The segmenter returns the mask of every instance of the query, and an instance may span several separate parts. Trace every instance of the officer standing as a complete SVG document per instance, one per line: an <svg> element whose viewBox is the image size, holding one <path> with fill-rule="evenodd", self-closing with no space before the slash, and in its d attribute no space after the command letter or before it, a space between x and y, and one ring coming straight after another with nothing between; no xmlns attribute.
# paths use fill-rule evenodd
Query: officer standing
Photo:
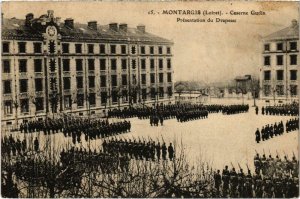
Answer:
<svg viewBox="0 0 300 199"><path fill-rule="evenodd" d="M171 142L168 148L169 159L172 161L174 156L174 150L172 144Z"/></svg>
<svg viewBox="0 0 300 199"><path fill-rule="evenodd" d="M36 152L39 150L39 142L37 138L37 136L34 141L34 148Z"/></svg>
<svg viewBox="0 0 300 199"><path fill-rule="evenodd" d="M258 115L259 110L257 105L255 109L256 115Z"/></svg>
<svg viewBox="0 0 300 199"><path fill-rule="evenodd" d="M256 138L256 142L259 143L261 139L260 137L260 133L258 127L256 133L255 131Z"/></svg>

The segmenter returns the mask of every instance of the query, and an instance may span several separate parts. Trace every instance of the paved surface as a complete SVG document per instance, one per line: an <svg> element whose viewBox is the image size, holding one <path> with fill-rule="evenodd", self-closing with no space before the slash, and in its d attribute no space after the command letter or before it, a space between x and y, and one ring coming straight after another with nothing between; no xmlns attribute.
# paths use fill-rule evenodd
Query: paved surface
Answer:
<svg viewBox="0 0 300 199"><path fill-rule="evenodd" d="M119 137L134 139L143 138L148 139L150 138L155 141L164 139L165 143L175 142L179 145L183 145L186 151L188 160L193 163L201 159L212 163L215 168L221 169L226 165L230 166L231 162L237 169L239 162L245 171L247 162L249 166L253 170L253 158L255 154L255 150L262 154L264 150L268 156L270 151L273 156L276 156L276 151L279 153L280 157L284 157L284 151L290 158L294 152L298 156L298 139L299 133L295 131L289 133L285 133L281 136L257 144L255 141L255 132L257 128L261 129L261 127L267 124L272 124L281 120L285 123L291 117L255 115L255 110L251 106L249 113L235 114L236 115L209 114L208 119L196 120L183 123L179 123L176 119L166 120L163 126L151 127L148 120L140 120L136 118L130 119L132 126L132 131ZM32 139L36 136L40 136L42 148L47 144L47 140L51 139L53 141L48 143L54 145L56 149L61 149L67 145L71 145L71 138L65 138L62 133L49 136L46 140L43 133L35 133L31 135L26 134L28 140ZM92 150L98 149L101 144L101 140L93 140L89 143L86 143L82 135L83 142L76 146L91 146ZM23 138L23 134L18 133L13 135ZM248 104L253 105L252 101ZM111 119L116 121L119 119Z"/></svg>

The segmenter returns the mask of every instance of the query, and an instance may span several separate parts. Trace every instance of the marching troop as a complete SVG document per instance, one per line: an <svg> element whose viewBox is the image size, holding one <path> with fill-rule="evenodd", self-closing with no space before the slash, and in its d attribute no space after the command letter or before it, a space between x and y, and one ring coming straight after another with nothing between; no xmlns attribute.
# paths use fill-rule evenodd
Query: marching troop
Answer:
<svg viewBox="0 0 300 199"><path fill-rule="evenodd" d="M202 119L208 118L208 111L206 110L197 110L195 111L181 112L176 115L176 118L178 122L185 122L193 120Z"/></svg>
<svg viewBox="0 0 300 199"><path fill-rule="evenodd" d="M121 109L117 109L109 110L108 113L108 117L124 118L128 118L137 117L140 119L149 119L151 116L158 115L164 119L169 119L174 118L180 113L189 112L196 111L194 112L202 111L206 111L209 113L217 113L221 112L224 114L234 114L238 113L247 112L250 106L246 105L223 105L213 104L209 105L197 104L192 104L184 103L182 104L181 104L158 105L153 107L150 107L146 106L142 108L133 108L133 107Z"/></svg>
<svg viewBox="0 0 300 199"><path fill-rule="evenodd" d="M288 133L292 131L294 131L298 129L299 129L299 118L293 118L295 119L291 119L286 122L286 132Z"/></svg>
<svg viewBox="0 0 300 199"><path fill-rule="evenodd" d="M248 112L249 108L249 107L248 103L247 105L233 105L223 106L222 111L222 113L227 115L236 114L247 112Z"/></svg>
<svg viewBox="0 0 300 199"><path fill-rule="evenodd" d="M139 141L128 139L129 140L125 139L124 140L120 139L115 139L113 138L109 140L104 140L103 144L102 145L104 153L120 155L123 156L128 157L131 159L141 160L145 160L147 161L151 160L153 161L162 159L163 160L167 160L167 153L168 155L168 159L173 160L175 153L172 143L169 144L169 146L166 146L166 143L163 142L161 145L159 141L156 143L155 141L149 140L146 142L144 139L142 142L139 138Z"/></svg>
<svg viewBox="0 0 300 199"><path fill-rule="evenodd" d="M52 134L56 133L61 132L64 126L64 122L63 118L57 118L55 119L47 118L45 119L41 119L33 121L24 122L20 124L19 131L20 129L21 133L31 133L43 131L45 135L49 134L53 133Z"/></svg>
<svg viewBox="0 0 300 199"><path fill-rule="evenodd" d="M268 123L266 126L262 127L261 132L260 132L258 128L255 133L256 141L258 144L260 141L264 141L274 137L274 136L278 136L283 134L284 132L284 126L282 120L281 122L269 125ZM286 122L286 132L288 133L295 130L299 129L299 118L294 118L296 119L291 119Z"/></svg>
<svg viewBox="0 0 300 199"><path fill-rule="evenodd" d="M225 197L262 198L273 198L271 197L280 198L291 198L299 196L299 183L298 174L299 164L295 157L295 155L291 161L286 158L282 162L277 156L275 161L271 156L267 159L264 154L261 159L258 153L254 159L255 168L255 172L253 175L247 166L249 172L244 173L241 167L237 172L233 166L230 171L227 165L223 170L222 175L218 169L214 176L214 181L216 193L217 196Z"/></svg>
<svg viewBox="0 0 300 199"><path fill-rule="evenodd" d="M130 132L131 128L131 124L130 121L126 121L126 120L118 122L109 123L108 120L91 120L85 119L87 120L74 119L76 120L69 120L66 124L64 128L63 133L65 137L70 136L72 136L73 143L75 144L77 140L78 143L82 142L80 141L82 132L85 136L85 140L88 141L88 139L94 140L95 139L100 138L104 138L109 136L113 136L124 133Z"/></svg>
<svg viewBox="0 0 300 199"><path fill-rule="evenodd" d="M81 148L80 149L72 147L70 150L66 150L66 151L63 149L60 154L60 159L63 168L74 165L79 164L84 164L86 168L92 166L93 170L100 171L103 173L107 173L121 171L127 171L128 169L130 159L126 156L105 153L100 150L100 152L96 151L95 149L92 153L92 151Z"/></svg>
<svg viewBox="0 0 300 199"><path fill-rule="evenodd" d="M271 115L288 116L298 116L299 114L299 103L293 102L295 103L281 105L271 106L262 107L262 115L266 114L267 115Z"/></svg>
<svg viewBox="0 0 300 199"><path fill-rule="evenodd" d="M10 157L11 155L14 156L22 154L26 152L27 146L26 139L24 139L21 141L18 137L17 139L13 138L11 134L10 135L8 138L6 135L2 138L1 148L1 152L3 155L7 155Z"/></svg>

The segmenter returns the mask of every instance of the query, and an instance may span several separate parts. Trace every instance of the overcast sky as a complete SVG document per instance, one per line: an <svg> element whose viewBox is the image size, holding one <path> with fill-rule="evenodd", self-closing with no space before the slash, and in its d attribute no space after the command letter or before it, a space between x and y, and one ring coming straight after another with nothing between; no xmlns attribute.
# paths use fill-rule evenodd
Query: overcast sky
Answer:
<svg viewBox="0 0 300 199"><path fill-rule="evenodd" d="M134 27L139 24L146 24L146 31L174 41L174 47L173 51L174 55L173 64L175 72L175 80L197 80L209 82L220 81L231 79L238 75L253 74L258 73L261 55L260 52L260 38L280 29L290 26L292 19L299 19L299 4L296 2L289 2L285 3L281 2L266 3L258 2L236 2L232 3L222 2L186 2L182 3L174 2L142 2L90 2L86 3L78 2L53 2L49 3L43 2L3 2L2 12L5 18L25 18L26 14L31 12L37 17L46 13L49 9L54 10L54 16L64 19L70 17L74 18L75 22L86 23L91 20L97 20L99 24L107 24L111 22L123 23L127 23L129 27ZM163 10L172 10L174 9L205 10L210 10L215 11L222 10L224 14L221 18L231 19L235 18L238 22L225 24L221 23L180 23L176 22L177 17L186 18L209 18L199 15L148 15L148 11L153 10L160 12ZM226 15L230 10L251 12L251 10L263 11L267 14L263 16L234 16Z"/></svg>

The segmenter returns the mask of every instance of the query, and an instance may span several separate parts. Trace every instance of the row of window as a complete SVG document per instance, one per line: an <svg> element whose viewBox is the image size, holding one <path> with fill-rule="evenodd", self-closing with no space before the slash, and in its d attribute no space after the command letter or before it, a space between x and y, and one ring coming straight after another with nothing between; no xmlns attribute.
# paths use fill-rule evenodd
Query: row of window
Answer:
<svg viewBox="0 0 300 199"><path fill-rule="evenodd" d="M20 93L24 93L28 92L28 80L26 79L20 79L19 82L19 89ZM12 93L11 82L11 80L4 80L3 83L3 92L4 94L8 94ZM43 91L43 78L35 78L35 90L36 92ZM69 77L64 77L63 80L63 90L67 90L71 89L71 78ZM79 76L80 77L76 77L76 89L80 89L84 88L84 84L83 77ZM107 76L101 74L100 79L100 87L107 87ZM95 76L89 76L88 79L88 87L91 88L95 88ZM111 86L114 87L118 86L118 79L117 75L111 75ZM121 85L125 87L128 83L128 76L126 75L122 75L121 78ZM141 84L144 85L146 84L147 80L146 74L141 74ZM164 73L159 73L158 78L159 83L163 83L164 81ZM150 73L150 83L152 84L156 82L154 73ZM172 82L172 75L171 73L167 73L167 82ZM136 75L132 75L132 83L133 85L137 84L137 82ZM53 87L52 90L56 90ZM52 85L51 83L50 86Z"/></svg>
<svg viewBox="0 0 300 199"><path fill-rule="evenodd" d="M19 62L19 72L22 73L26 73L27 71L27 60L25 59L20 59ZM34 72L42 72L42 59L34 59ZM11 67L10 60L3 60L3 73L10 73L11 71ZM70 70L70 59L63 59L62 61L63 67L63 71L65 72L69 72ZM76 59L76 71L83 71L83 59ZM95 59L88 59L88 70L91 71L95 70ZM100 59L100 70L104 71L107 68L106 59ZM117 59L110 59L110 62L111 70L117 70ZM141 70L146 70L146 67L147 63L146 59L142 59L141 58L140 63ZM121 66L122 70L126 70L127 68L127 63L128 63L127 59L122 59L121 62ZM163 70L164 66L164 62L162 58L158 60L158 65L160 70ZM132 70L136 69L137 65L137 60L132 58L131 62ZM154 59L150 59L150 69L154 70L155 66L155 61ZM55 71L55 61L50 61L50 71ZM171 70L171 59L167 59L167 68Z"/></svg>
<svg viewBox="0 0 300 199"><path fill-rule="evenodd" d="M127 45L120 45L120 54L147 54L146 52L146 46L140 46L139 53L136 46L131 46L131 48L130 49L127 49ZM100 44L99 47L99 54L108 54L108 52L107 45L104 44ZM70 44L68 43L62 43L62 53L70 53ZM95 54L95 44L87 44L87 53L90 54ZM114 44L110 44L109 47L109 53L112 54L117 54L117 49L118 45ZM83 44L75 44L75 53L82 53L82 48ZM158 54L164 54L164 47L162 46L158 46L157 49ZM155 54L155 47L153 46L149 46L149 52L148 54ZM171 47L166 47L166 54L171 54Z"/></svg>
<svg viewBox="0 0 300 199"><path fill-rule="evenodd" d="M292 50L290 51L295 50L296 52L297 48L297 42L295 41L291 41L293 42L289 42L289 50ZM276 43L276 51L283 51L288 49L283 49L284 47L284 46L283 42L280 42ZM271 48L271 44L269 43L265 44L264 45L264 50L265 52L269 52L271 50L270 46ZM285 47L287 48L287 46Z"/></svg>
<svg viewBox="0 0 300 199"><path fill-rule="evenodd" d="M290 55L289 58L289 64L292 65L297 65L297 55ZM278 66L283 65L284 59L283 60L283 55L276 55L276 63ZM271 56L264 56L264 65L266 66L270 66L271 64Z"/></svg>
<svg viewBox="0 0 300 199"><path fill-rule="evenodd" d="M128 53L127 45L120 45L120 54L155 54L155 47L153 46L148 46L149 48L149 53L146 53L146 46L140 46L139 51L138 50L136 46L131 46L130 50ZM28 51L27 48L27 43L25 42L18 42L18 52L21 53L25 53ZM36 53L42 53L42 43L40 42L33 42L33 52ZM164 51L164 47L162 46L158 46L157 49L157 53L160 54L171 54L171 47L166 47L165 53ZM10 46L10 42L3 42L2 45L2 52L5 53L10 53L11 51ZM104 44L99 44L99 54L108 54L108 50L107 48L108 46ZM96 54L95 51L95 44L87 44L87 53L90 54ZM70 53L70 44L68 43L62 43L62 53ZM112 45L109 45L109 53L112 54L117 54L117 49L118 45L114 44L110 44ZM83 51L83 44L75 44L75 53L79 54L84 52ZM52 40L51 42L50 40L48 48L50 53L54 53L55 51L55 44Z"/></svg>
<svg viewBox="0 0 300 199"><path fill-rule="evenodd" d="M85 98L84 94L77 94L75 98L74 97L73 99L71 95L65 95L63 99L65 109L66 108L71 108L73 103L77 104L77 107L82 107L84 106ZM164 87L159 87L157 93L155 88L151 88L149 93L148 94L147 89L141 89L141 96L142 100L146 100L149 94L151 99L155 99L157 95L161 98L165 96L165 91ZM122 90L121 94L117 91L112 91L111 93L111 97L112 103L117 103L121 98L123 102L128 102L129 96L129 94L127 90ZM44 98L42 97L37 97L31 102L35 105L36 111L43 111L45 107L44 106ZM28 113L29 111L29 99L20 99L19 105L21 113ZM13 114L13 101L11 100L5 100L4 103L4 114L6 115ZM87 97L90 106L95 106L96 104L96 94L94 93L90 93ZM101 99L101 104L103 105L107 103L108 99L108 93L106 92L102 92L100 93ZM137 92L132 92L131 95L132 99L135 104L137 102L138 94ZM168 97L172 97L173 93L172 91L172 87L167 87L167 90L166 90Z"/></svg>
<svg viewBox="0 0 300 199"><path fill-rule="evenodd" d="M65 72L69 72L70 70L70 59L63 59L63 71ZM107 60L105 59L100 59L99 61L100 69L101 71L105 71L107 67ZM83 60L81 59L76 59L76 71L82 71L83 69ZM91 71L95 70L95 60L93 59L88 59L88 70ZM117 70L117 59L110 59L110 64L111 70ZM146 59L142 59L141 58L140 63L141 70L146 70L146 67L147 63ZM122 70L126 70L127 68L127 63L128 63L127 59L121 59L121 66ZM160 70L163 70L164 66L164 62L163 59L158 59L158 66ZM131 61L131 65L133 70L137 68L137 61L136 59L132 59ZM150 59L150 69L154 70L155 68L155 61L154 59ZM167 59L167 68L170 69L171 69L171 59Z"/></svg>
<svg viewBox="0 0 300 199"><path fill-rule="evenodd" d="M284 81L284 71L282 70L277 70L276 73L276 80L282 81L283 79ZM290 70L290 80L294 81L297 80L297 70ZM264 80L271 80L271 71L264 71Z"/></svg>
<svg viewBox="0 0 300 199"><path fill-rule="evenodd" d="M297 90L298 86L296 85L290 85L290 87L285 93L284 85L276 85L275 89L273 90L272 91L271 85L264 85L263 90L264 95L267 96L274 96L274 94L279 95L277 96L282 96L289 92L290 92L291 97L292 96L296 96L297 94Z"/></svg>

